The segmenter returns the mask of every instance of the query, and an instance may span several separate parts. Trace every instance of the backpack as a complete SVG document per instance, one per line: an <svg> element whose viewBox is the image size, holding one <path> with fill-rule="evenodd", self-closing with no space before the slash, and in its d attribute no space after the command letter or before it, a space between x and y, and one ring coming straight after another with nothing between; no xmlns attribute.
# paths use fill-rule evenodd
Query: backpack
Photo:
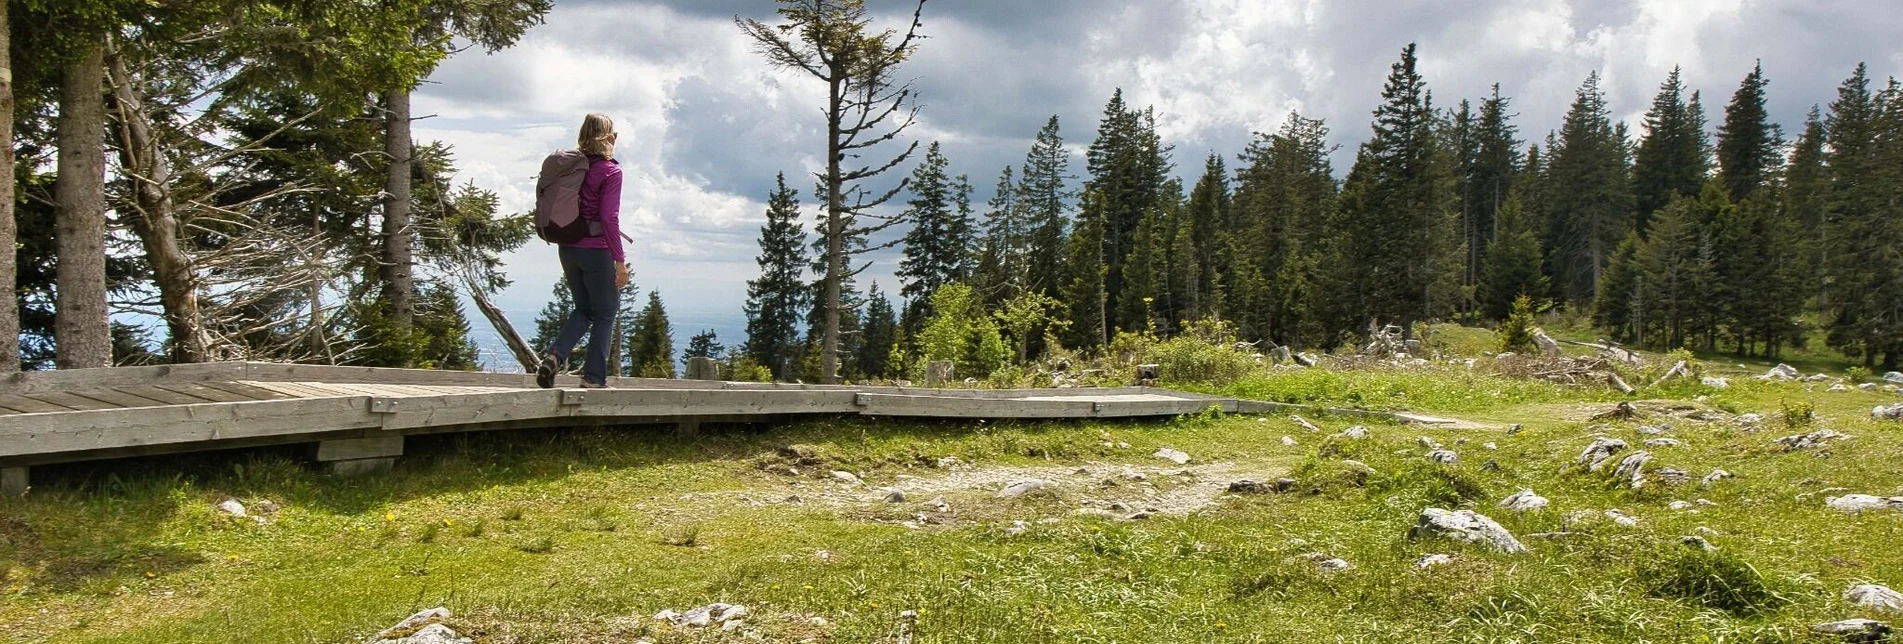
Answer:
<svg viewBox="0 0 1903 644"><path fill-rule="evenodd" d="M600 223L584 220L579 211L580 192L591 162L587 155L578 150L569 149L555 151L545 158L537 183L534 225L538 236L546 242L557 244L571 244L591 236L592 229L598 227Z"/></svg>

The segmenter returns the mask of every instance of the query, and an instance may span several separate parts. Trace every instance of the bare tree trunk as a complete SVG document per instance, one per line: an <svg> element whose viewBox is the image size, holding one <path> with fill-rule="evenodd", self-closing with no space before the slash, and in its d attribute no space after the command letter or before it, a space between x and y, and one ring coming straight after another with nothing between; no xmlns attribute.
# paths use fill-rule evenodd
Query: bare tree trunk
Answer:
<svg viewBox="0 0 1903 644"><path fill-rule="evenodd" d="M412 157L410 90L405 88L387 92L385 96L386 120L386 149L388 164L385 187L383 233L385 244L382 272L389 308L387 313L397 328L407 330L412 326L415 296L413 245L410 233L412 189L411 183Z"/></svg>
<svg viewBox="0 0 1903 644"><path fill-rule="evenodd" d="M844 229L842 218L843 205L841 163L841 132L843 104L843 70L835 70L829 82L827 189L826 235L827 239L826 273L824 280L824 328L822 338L821 374L823 384L838 384L838 355L840 328L839 314L842 284L845 272L843 239Z"/></svg>
<svg viewBox="0 0 1903 644"><path fill-rule="evenodd" d="M19 370L19 321L16 292L17 288L16 244L17 234L14 207L14 155L12 141L12 126L14 106L11 78L8 3L0 2L0 373L10 373Z"/></svg>
<svg viewBox="0 0 1903 644"><path fill-rule="evenodd" d="M630 371L626 372L622 371L622 362L621 358L623 354L624 332L619 314L617 315L613 329L607 362L610 375L624 375L637 377L641 375L634 369L638 369L639 365L632 365Z"/></svg>
<svg viewBox="0 0 1903 644"><path fill-rule="evenodd" d="M308 297L310 301L310 311L308 329L309 352L312 359L322 356L326 359L326 363L335 364L335 355L325 337L322 292L325 282L325 269L320 259L312 254L304 258L315 276L308 287ZM322 237L321 210L313 206L311 233L314 239Z"/></svg>
<svg viewBox="0 0 1903 644"><path fill-rule="evenodd" d="M55 190L57 251L55 338L57 347L56 365L62 369L112 366L110 333L106 308L104 185L105 160L104 153L105 106L103 92L103 33L96 35L85 51L63 66L58 127L57 181Z"/></svg>
<svg viewBox="0 0 1903 644"><path fill-rule="evenodd" d="M518 361L526 371L533 372L540 365L536 353L507 319L503 311L493 304L473 278L465 274L464 281L465 287L479 310L490 323Z"/></svg>
<svg viewBox="0 0 1903 644"><path fill-rule="evenodd" d="M152 278L160 293L160 299L169 333L168 352L174 363L194 363L209 360L211 342L204 326L197 295L198 283L191 258L181 246L178 221L170 189L171 169L143 109L142 98L117 45L108 45L106 61L110 71L112 112L116 118L120 162L130 184L136 213L131 226L139 236L153 271Z"/></svg>

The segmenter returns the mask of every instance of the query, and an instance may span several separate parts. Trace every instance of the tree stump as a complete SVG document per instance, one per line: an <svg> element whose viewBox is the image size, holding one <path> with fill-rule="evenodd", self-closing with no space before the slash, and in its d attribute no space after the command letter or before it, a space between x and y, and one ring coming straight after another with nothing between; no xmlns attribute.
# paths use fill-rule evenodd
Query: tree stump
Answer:
<svg viewBox="0 0 1903 644"><path fill-rule="evenodd" d="M707 357L692 357L688 359L686 374L686 380L706 380L711 381L720 379L719 370L719 363L715 359Z"/></svg>
<svg viewBox="0 0 1903 644"><path fill-rule="evenodd" d="M1160 365L1156 364L1143 364L1136 367L1136 384L1139 386L1154 386L1160 377Z"/></svg>
<svg viewBox="0 0 1903 644"><path fill-rule="evenodd" d="M952 361L942 360L927 362L925 375L925 387L941 387L952 380L954 372L954 365Z"/></svg>

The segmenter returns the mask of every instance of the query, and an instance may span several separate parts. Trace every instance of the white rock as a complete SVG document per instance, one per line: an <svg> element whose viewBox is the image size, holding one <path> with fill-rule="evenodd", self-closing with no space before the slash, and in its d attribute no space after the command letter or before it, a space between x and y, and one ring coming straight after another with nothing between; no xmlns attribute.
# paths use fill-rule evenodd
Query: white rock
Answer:
<svg viewBox="0 0 1903 644"><path fill-rule="evenodd" d="M1746 413L1738 417L1737 421L1741 427L1748 429L1755 429L1763 422L1763 415L1756 413Z"/></svg>
<svg viewBox="0 0 1903 644"><path fill-rule="evenodd" d="M1799 378L1801 374L1794 368L1786 364L1780 363L1765 374L1761 379L1780 380L1794 380Z"/></svg>
<svg viewBox="0 0 1903 644"><path fill-rule="evenodd" d="M1879 387L1874 383L1864 383L1857 385L1857 389L1864 391L1874 391Z"/></svg>
<svg viewBox="0 0 1903 644"><path fill-rule="evenodd" d="M1882 379L1887 382L1894 384L1903 385L1903 372L1892 371L1885 373Z"/></svg>
<svg viewBox="0 0 1903 644"><path fill-rule="evenodd" d="M1368 429L1363 426L1358 425L1352 426L1336 435L1350 439L1367 439L1369 435Z"/></svg>
<svg viewBox="0 0 1903 644"><path fill-rule="evenodd" d="M1427 554L1418 559L1415 564L1415 568L1424 570L1439 565L1448 564L1452 562L1452 557L1447 554Z"/></svg>
<svg viewBox="0 0 1903 644"><path fill-rule="evenodd" d="M1668 509L1676 511L1682 511L1691 509L1695 506L1690 502L1681 500L1676 500L1668 504Z"/></svg>
<svg viewBox="0 0 1903 644"><path fill-rule="evenodd" d="M1165 447L1156 451L1152 456L1159 459L1168 460L1179 465L1187 464L1191 460L1189 455L1173 448Z"/></svg>
<svg viewBox="0 0 1903 644"><path fill-rule="evenodd" d="M1644 486L1645 480L1644 468L1652 458L1649 452L1644 450L1639 450L1625 457L1614 470L1612 474L1612 479L1625 479L1625 484L1632 489L1638 489Z"/></svg>
<svg viewBox="0 0 1903 644"><path fill-rule="evenodd" d="M1702 498L1698 498L1693 501L1698 505L1708 507L1717 507L1718 503Z"/></svg>
<svg viewBox="0 0 1903 644"><path fill-rule="evenodd" d="M247 513L243 504L235 498L226 498L216 505L217 509L223 513L236 518L247 518Z"/></svg>
<svg viewBox="0 0 1903 644"><path fill-rule="evenodd" d="M1903 420L1903 403L1893 404L1894 405L1884 406L1880 405L1873 408L1871 414L1872 418L1879 420L1885 419L1894 420Z"/></svg>
<svg viewBox="0 0 1903 644"><path fill-rule="evenodd" d="M1029 525L1025 521L1017 520L1005 529L1006 536L1017 536L1025 532L1029 529Z"/></svg>
<svg viewBox="0 0 1903 644"><path fill-rule="evenodd" d="M1290 419L1304 429L1312 433L1318 433L1322 430L1316 425L1299 415L1291 415Z"/></svg>
<svg viewBox="0 0 1903 644"><path fill-rule="evenodd" d="M1045 489L1046 484L1043 480L1032 479L1013 482L1001 490L998 494L998 498L1014 498Z"/></svg>
<svg viewBox="0 0 1903 644"><path fill-rule="evenodd" d="M1827 389L1828 392L1843 392L1850 391L1850 387L1841 383L1834 384Z"/></svg>
<svg viewBox="0 0 1903 644"><path fill-rule="evenodd" d="M1701 488L1709 488L1721 480L1731 478L1736 476L1726 470L1722 469L1715 469L1702 479L1700 484Z"/></svg>
<svg viewBox="0 0 1903 644"><path fill-rule="evenodd" d="M1285 446L1293 447L1298 444L1296 440L1289 436L1284 435L1281 439L1281 443Z"/></svg>
<svg viewBox="0 0 1903 644"><path fill-rule="evenodd" d="M864 483L859 477L851 472L841 471L832 471L831 476L837 481L847 485L858 485Z"/></svg>
<svg viewBox="0 0 1903 644"><path fill-rule="evenodd" d="M381 644L473 644L473 640L462 636L443 624L438 623L427 626L404 638L380 640Z"/></svg>
<svg viewBox="0 0 1903 644"><path fill-rule="evenodd" d="M1874 620L1862 618L1856 618L1836 622L1816 624L1809 628L1812 632L1842 636L1846 642L1885 642L1893 631L1887 624Z"/></svg>
<svg viewBox="0 0 1903 644"><path fill-rule="evenodd" d="M1426 436L1421 436L1417 438L1417 442L1422 448L1430 450L1436 450L1441 449L1442 446L1438 442L1431 438Z"/></svg>
<svg viewBox="0 0 1903 644"><path fill-rule="evenodd" d="M1638 525L1638 519L1615 509L1604 510L1604 515L1611 519L1617 524L1626 527L1634 527Z"/></svg>
<svg viewBox="0 0 1903 644"><path fill-rule="evenodd" d="M962 461L956 457L947 456L937 459L936 464L937 467L943 469L948 469L953 467L962 463Z"/></svg>
<svg viewBox="0 0 1903 644"><path fill-rule="evenodd" d="M1649 448L1681 447L1686 444L1682 441L1671 438L1655 438L1644 441L1645 446Z"/></svg>
<svg viewBox="0 0 1903 644"><path fill-rule="evenodd" d="M1351 459L1343 459L1342 464L1350 470L1361 474L1371 476L1377 472L1370 466L1360 461Z"/></svg>
<svg viewBox="0 0 1903 644"><path fill-rule="evenodd" d="M1776 439L1772 442L1781 446L1787 451L1803 449L1820 446L1829 441L1840 439L1848 439L1852 437L1829 429L1821 429L1807 434L1788 436Z"/></svg>
<svg viewBox="0 0 1903 644"><path fill-rule="evenodd" d="M1443 536L1468 543L1489 545L1498 550L1508 553L1520 553L1528 550L1510 532L1488 517L1466 510L1451 511L1432 507L1424 509L1411 533L1416 536Z"/></svg>
<svg viewBox="0 0 1903 644"><path fill-rule="evenodd" d="M938 512L945 512L949 510L949 506L948 502L944 496L938 496L927 502L927 504L933 506Z"/></svg>
<svg viewBox="0 0 1903 644"><path fill-rule="evenodd" d="M1458 464L1459 460L1458 454L1450 450L1440 449L1436 449L1426 455L1426 459L1432 462L1445 465L1454 465Z"/></svg>
<svg viewBox="0 0 1903 644"><path fill-rule="evenodd" d="M415 629L420 626L431 622L449 619L452 615L446 607L439 606L418 612L406 618L395 625L379 633L378 638L386 638L395 633Z"/></svg>
<svg viewBox="0 0 1903 644"><path fill-rule="evenodd" d="M1861 584L1852 587L1846 591L1844 596L1845 600L1864 608L1899 614L1903 614L1903 595L1886 586L1873 584Z"/></svg>
<svg viewBox="0 0 1903 644"><path fill-rule="evenodd" d="M1484 448L1488 450L1497 450L1498 448L1497 444L1493 442L1487 442L1483 444Z"/></svg>
<svg viewBox="0 0 1903 644"><path fill-rule="evenodd" d="M1680 543L1686 546L1698 549L1707 552L1715 552L1720 549L1702 536L1693 536L1689 535L1680 537Z"/></svg>
<svg viewBox="0 0 1903 644"><path fill-rule="evenodd" d="M1522 489L1498 502L1497 507L1517 512L1539 511L1549 506L1549 500L1538 495L1530 489Z"/></svg>
<svg viewBox="0 0 1903 644"><path fill-rule="evenodd" d="M1903 497L1894 497L1886 498L1865 494L1850 494L1838 497L1826 497L1827 506L1845 513L1856 514L1864 511L1888 509L1903 510Z"/></svg>
<svg viewBox="0 0 1903 644"><path fill-rule="evenodd" d="M681 616L680 613L672 609L664 609L658 612L652 617L656 621L663 621L671 623L677 623Z"/></svg>
<svg viewBox="0 0 1903 644"><path fill-rule="evenodd" d="M1597 471L1616 453L1626 449L1630 446L1623 440L1614 438L1597 438L1581 454L1578 459L1578 463L1585 466L1591 471Z"/></svg>
<svg viewBox="0 0 1903 644"><path fill-rule="evenodd" d="M1728 389L1729 385L1728 380L1722 377L1708 377L1701 378L1701 383L1706 386L1716 389Z"/></svg>

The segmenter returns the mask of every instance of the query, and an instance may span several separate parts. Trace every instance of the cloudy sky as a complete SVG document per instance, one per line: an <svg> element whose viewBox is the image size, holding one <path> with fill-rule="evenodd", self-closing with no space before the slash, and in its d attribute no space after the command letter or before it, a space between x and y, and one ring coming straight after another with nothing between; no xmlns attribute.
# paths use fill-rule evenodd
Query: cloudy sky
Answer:
<svg viewBox="0 0 1903 644"><path fill-rule="evenodd" d="M1510 98L1523 139L1537 139L1557 126L1580 81L1597 69L1615 116L1635 126L1666 72L1681 65L1690 87L1702 91L1714 129L1736 85L1759 59L1768 75L1771 115L1794 134L1812 104L1826 104L1860 60L1878 79L1903 73L1903 6L1890 0L1358 0L931 0L925 5L921 51L904 68L923 93L916 139L941 142L954 172L969 175L981 206L1003 166L1020 162L1036 131L1053 113L1059 117L1076 173L1106 99L1119 87L1134 106L1154 105L1163 138L1174 146L1177 172L1191 182L1210 152L1232 160L1255 131L1273 131L1293 111L1326 120L1342 150L1335 157L1339 177L1365 133L1382 81L1404 44L1419 43L1420 68L1439 105L1480 98L1496 81ZM555 10L516 47L488 56L474 49L446 62L417 93L417 138L454 144L465 179L499 193L505 211L530 210L534 176L545 153L572 144L583 113L611 114L621 133L618 155L625 171L622 229L637 240L628 250L637 285L663 293L679 346L695 331L712 327L729 346L743 341L741 308L767 192L782 171L811 213L812 174L823 157L822 85L766 66L732 22L735 15L771 20L771 0L558 0ZM536 242L507 258L514 285L498 302L526 332L559 273L553 249ZM868 0L881 24L901 27L910 0ZM895 291L889 257L871 271L882 286ZM481 326L481 342L494 348L493 333Z"/></svg>

